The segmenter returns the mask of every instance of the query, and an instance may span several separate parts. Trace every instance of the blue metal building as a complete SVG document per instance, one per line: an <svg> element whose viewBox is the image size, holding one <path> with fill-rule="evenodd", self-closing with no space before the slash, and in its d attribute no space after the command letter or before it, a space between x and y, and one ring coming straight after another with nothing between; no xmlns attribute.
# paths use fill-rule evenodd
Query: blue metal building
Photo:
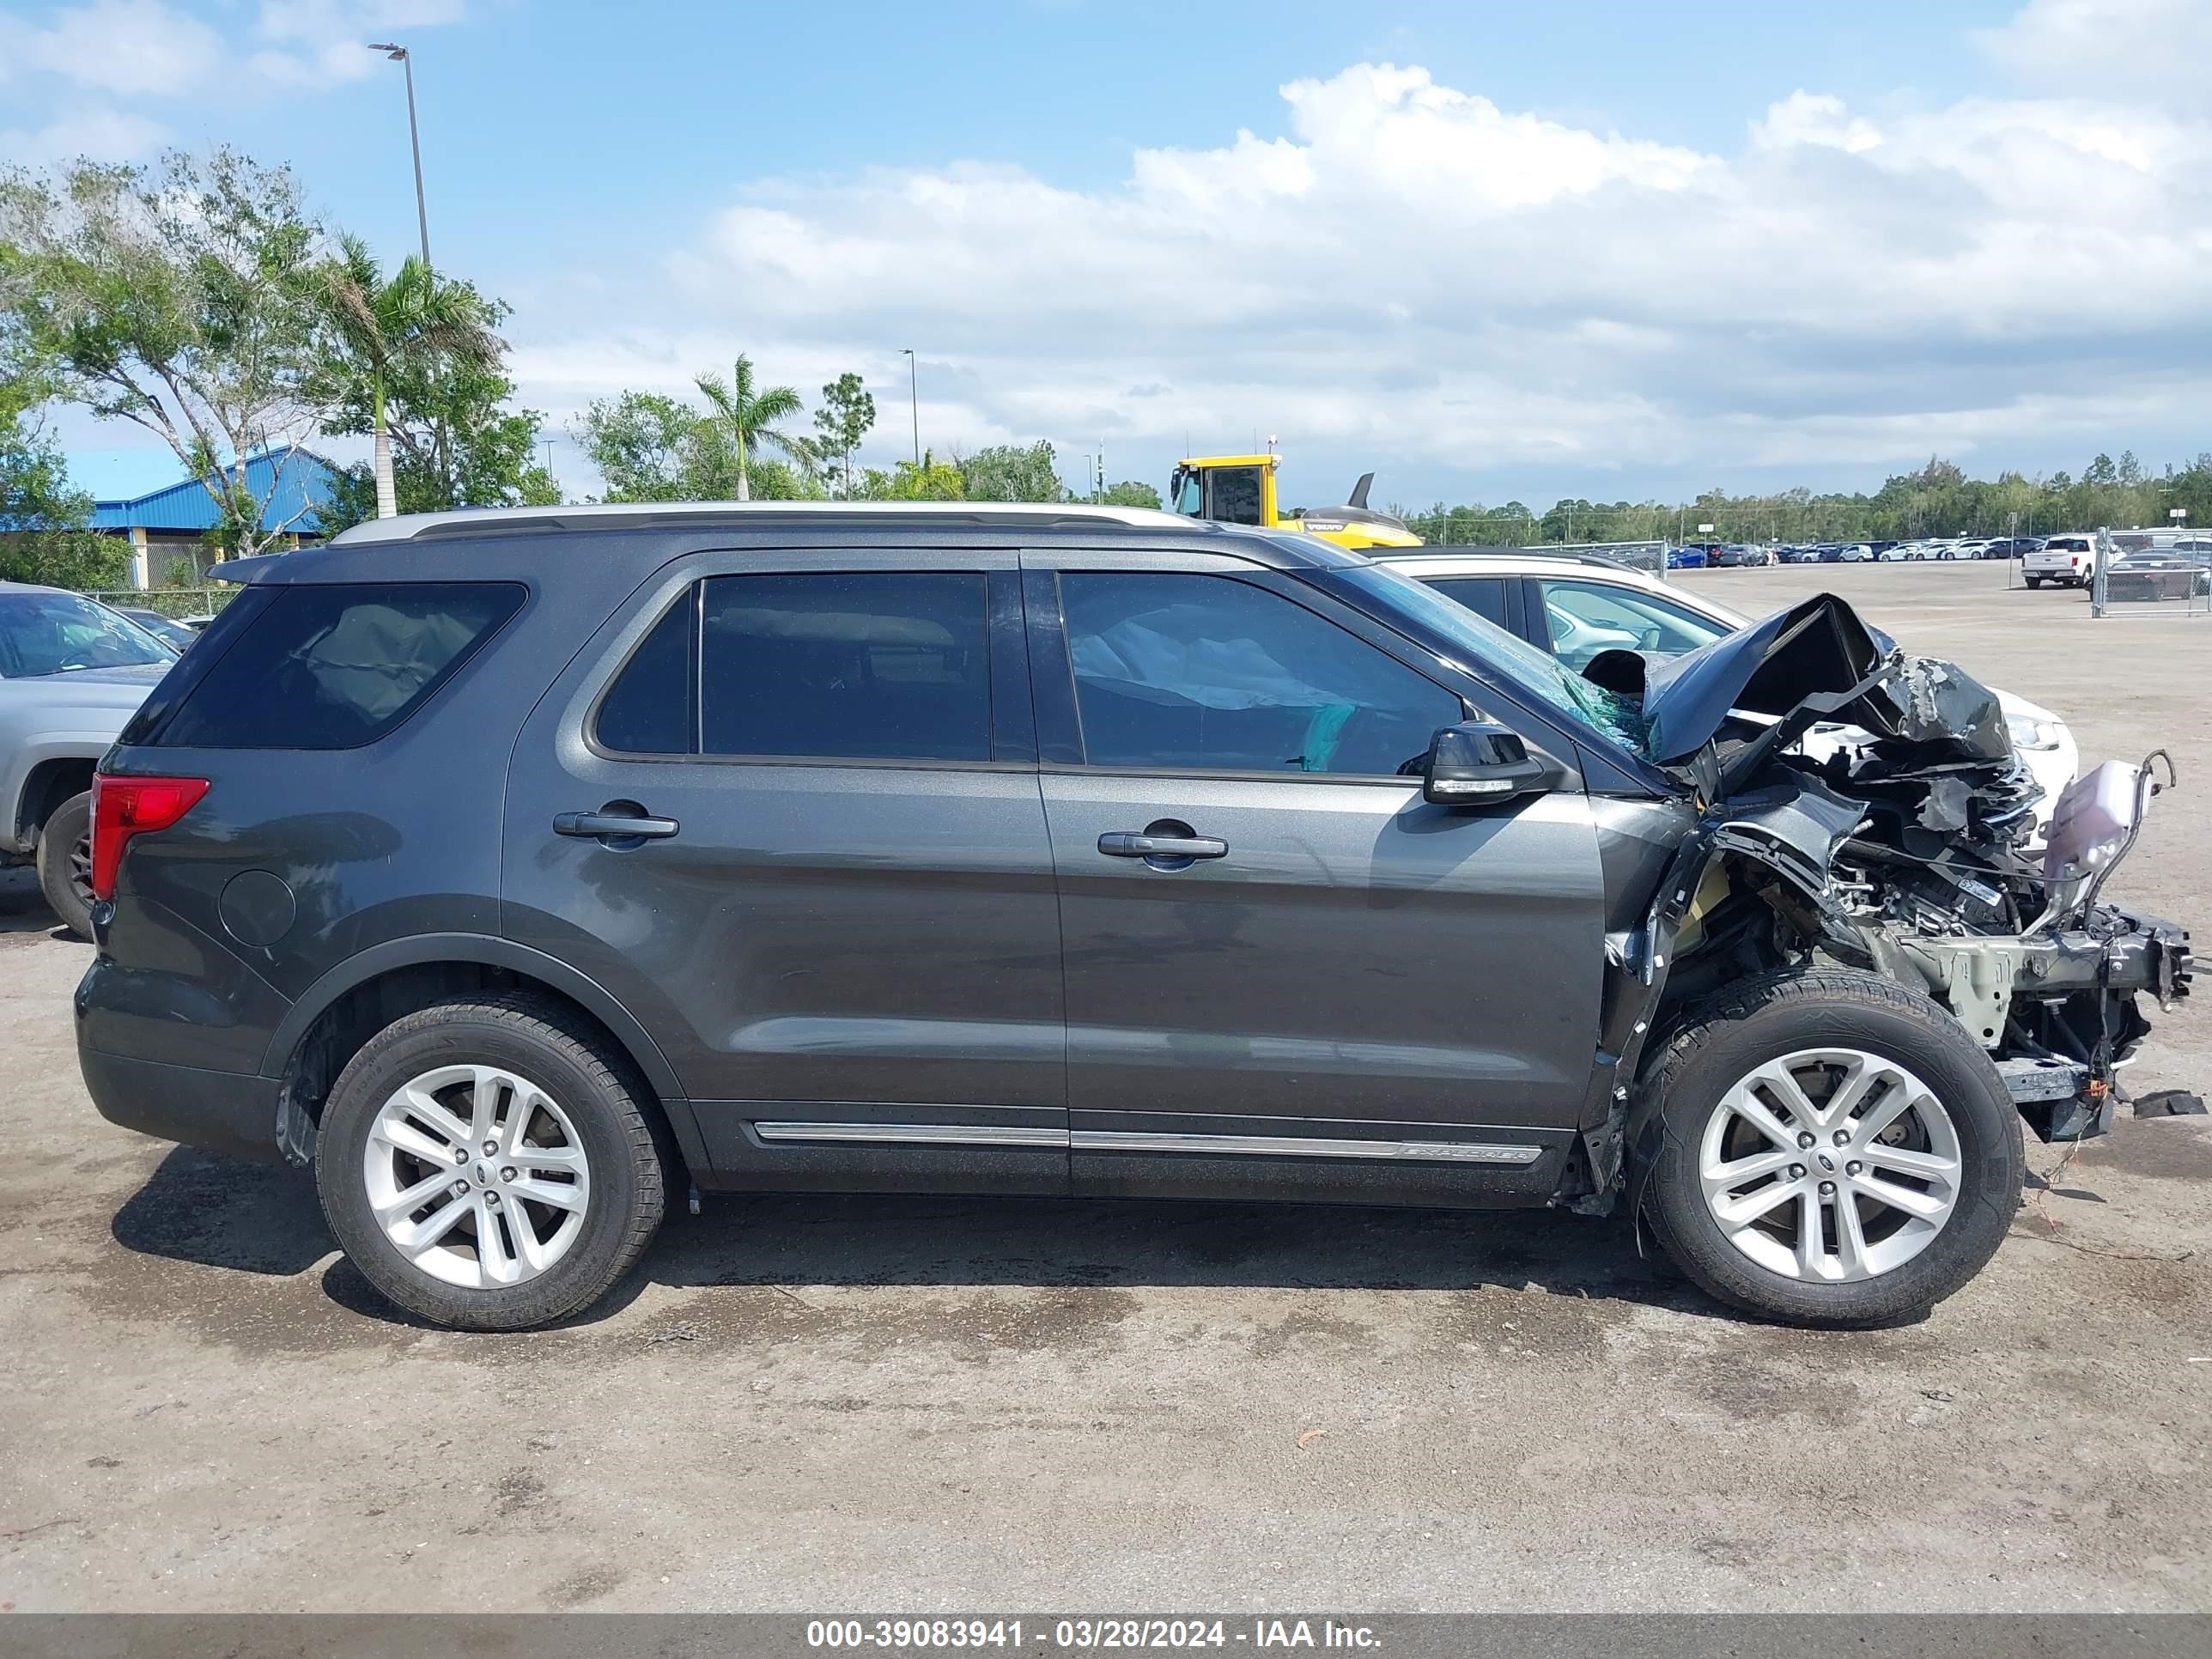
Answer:
<svg viewBox="0 0 2212 1659"><path fill-rule="evenodd" d="M132 585L141 590L167 581L175 560L190 561L195 579L203 579L212 557L203 538L218 520L216 503L200 481L187 477L134 498L94 501L92 526L100 532L128 538L132 548ZM261 528L289 538L283 544L296 547L320 539L322 530L317 510L330 501L337 471L324 458L297 447L252 455L246 462L248 488L265 503Z"/></svg>

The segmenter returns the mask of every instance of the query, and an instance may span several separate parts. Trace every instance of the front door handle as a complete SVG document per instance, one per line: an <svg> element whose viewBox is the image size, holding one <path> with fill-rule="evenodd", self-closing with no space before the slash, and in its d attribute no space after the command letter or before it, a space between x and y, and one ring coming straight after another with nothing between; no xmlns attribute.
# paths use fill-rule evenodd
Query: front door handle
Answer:
<svg viewBox="0 0 2212 1659"><path fill-rule="evenodd" d="M565 836L603 839L611 841L638 841L673 837L679 833L680 824L676 819L628 812L600 811L562 812L555 816L552 827L556 834Z"/></svg>
<svg viewBox="0 0 2212 1659"><path fill-rule="evenodd" d="M1192 835L1172 836L1133 832L1106 832L1098 836L1098 852L1109 856L1145 859L1207 860L1225 857L1229 849L1225 840Z"/></svg>

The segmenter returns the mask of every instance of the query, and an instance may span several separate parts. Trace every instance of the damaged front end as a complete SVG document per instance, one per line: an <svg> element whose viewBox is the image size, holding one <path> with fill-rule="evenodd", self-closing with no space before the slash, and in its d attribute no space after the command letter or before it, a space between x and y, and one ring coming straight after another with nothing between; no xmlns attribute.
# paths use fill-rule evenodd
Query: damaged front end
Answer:
<svg viewBox="0 0 2212 1659"><path fill-rule="evenodd" d="M2101 888L2135 844L2163 756L2098 768L2064 793L2033 854L2041 793L2013 748L1996 695L1950 663L1909 655L1834 597L1822 595L1683 657L1661 659L1616 650L1592 660L1585 677L1640 709L1646 756L1684 785L1671 858L1642 913L1612 935L1606 1041L1614 1105L1605 1127L1585 1139L1592 1200L1601 1205L1621 1154L1639 1054L1674 1012L1741 980L1796 965L1838 963L1875 972L1928 994L1953 1012L1988 1053L2026 1121L2044 1140L2075 1140L2106 1132L2118 1095L2118 1074L2149 1028L2140 1005L2146 995L2165 1008L2187 992L2191 967L2188 935L2177 925L2101 902ZM1818 723L1832 739L1814 763L1797 741Z"/></svg>

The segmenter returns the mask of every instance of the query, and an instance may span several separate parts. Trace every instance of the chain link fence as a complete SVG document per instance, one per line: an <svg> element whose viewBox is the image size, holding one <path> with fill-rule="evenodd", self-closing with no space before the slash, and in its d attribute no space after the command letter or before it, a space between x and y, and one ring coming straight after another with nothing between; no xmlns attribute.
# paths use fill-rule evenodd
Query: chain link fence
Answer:
<svg viewBox="0 0 2212 1659"><path fill-rule="evenodd" d="M2091 586L2092 614L2101 617L2154 615L2212 617L2212 530L2190 532L2177 528L2166 531L2100 529L2095 538L2096 556Z"/></svg>
<svg viewBox="0 0 2212 1659"><path fill-rule="evenodd" d="M150 611L176 621L210 618L240 590L236 586L209 586L89 592L88 597L118 610Z"/></svg>

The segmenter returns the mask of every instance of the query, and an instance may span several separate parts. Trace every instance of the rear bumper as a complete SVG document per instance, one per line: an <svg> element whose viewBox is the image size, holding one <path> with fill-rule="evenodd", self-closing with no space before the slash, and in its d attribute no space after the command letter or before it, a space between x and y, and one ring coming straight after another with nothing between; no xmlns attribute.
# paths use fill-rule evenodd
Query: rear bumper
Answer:
<svg viewBox="0 0 2212 1659"><path fill-rule="evenodd" d="M85 1085L100 1115L120 1127L204 1150L270 1162L280 1162L276 1128L280 1080L252 1075L218 1072L112 1054L81 1046L78 1057Z"/></svg>

